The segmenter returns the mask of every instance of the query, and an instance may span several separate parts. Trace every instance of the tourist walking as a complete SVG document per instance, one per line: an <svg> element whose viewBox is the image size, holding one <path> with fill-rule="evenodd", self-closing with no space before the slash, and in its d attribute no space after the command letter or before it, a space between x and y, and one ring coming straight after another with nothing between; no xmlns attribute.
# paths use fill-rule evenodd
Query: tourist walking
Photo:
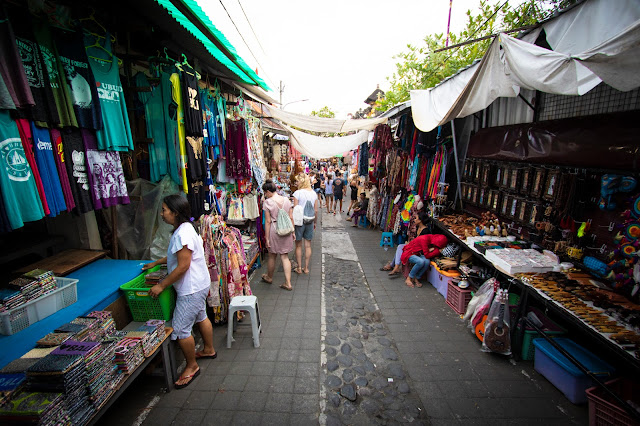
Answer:
<svg viewBox="0 0 640 426"><path fill-rule="evenodd" d="M294 272L308 274L309 272L309 265L312 252L311 242L313 238L315 228L316 228L318 208L318 196L311 187L309 177L302 174L298 176L298 190L293 194L294 200L294 207L300 205L303 211L303 224L300 226L295 226L295 253L297 266ZM301 268L302 262L302 248L304 244L305 257L304 268Z"/></svg>
<svg viewBox="0 0 640 426"><path fill-rule="evenodd" d="M293 224L292 208L291 202L286 198L277 193L277 186L270 180L266 180L262 187L265 197L263 204L263 209L265 213L265 236L266 246L268 250L267 273L262 275L262 280L268 283L272 283L276 264L276 259L279 255L283 265L285 281L280 287L287 290L292 290L291 283L291 264L288 255L293 249L293 243L295 236L293 232L287 235L282 236L277 233L276 228L276 224L280 210L284 210L288 215Z"/></svg>

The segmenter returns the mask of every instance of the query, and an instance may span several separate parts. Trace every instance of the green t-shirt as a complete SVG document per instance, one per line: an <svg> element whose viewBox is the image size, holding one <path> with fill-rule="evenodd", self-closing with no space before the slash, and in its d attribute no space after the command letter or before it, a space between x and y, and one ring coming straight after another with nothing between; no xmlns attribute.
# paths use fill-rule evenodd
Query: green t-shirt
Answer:
<svg viewBox="0 0 640 426"><path fill-rule="evenodd" d="M24 226L24 222L37 221L45 216L31 168L27 161L16 123L11 118L8 111L0 111L0 185L2 189L2 199L12 230Z"/></svg>

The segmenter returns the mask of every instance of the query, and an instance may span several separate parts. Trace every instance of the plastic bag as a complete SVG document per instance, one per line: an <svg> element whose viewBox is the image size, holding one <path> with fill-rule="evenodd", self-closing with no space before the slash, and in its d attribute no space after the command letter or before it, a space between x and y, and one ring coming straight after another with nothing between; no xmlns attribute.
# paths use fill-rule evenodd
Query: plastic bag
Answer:
<svg viewBox="0 0 640 426"><path fill-rule="evenodd" d="M463 317L463 321L469 321L468 326L473 330L474 326L472 324L473 319L474 319L479 308L485 305L488 306L493 298L497 280L494 278L490 278L481 285L470 301Z"/></svg>
<svg viewBox="0 0 640 426"><path fill-rule="evenodd" d="M508 294L507 290L499 289L491 305L487 319L485 323L484 337L482 347L482 351L497 353L504 355L511 355L510 328L510 318L508 306Z"/></svg>

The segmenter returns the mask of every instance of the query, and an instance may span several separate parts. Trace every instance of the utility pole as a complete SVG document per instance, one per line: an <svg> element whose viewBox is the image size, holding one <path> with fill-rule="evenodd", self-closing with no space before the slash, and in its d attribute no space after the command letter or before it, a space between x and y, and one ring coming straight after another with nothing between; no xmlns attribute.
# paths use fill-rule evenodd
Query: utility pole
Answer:
<svg viewBox="0 0 640 426"><path fill-rule="evenodd" d="M279 97L281 107L282 109L282 97L284 90L285 85L284 87L282 80L280 80L279 93L280 96Z"/></svg>
<svg viewBox="0 0 640 426"><path fill-rule="evenodd" d="M449 43L450 26L451 14L452 8L452 4L453 0L450 0L450 5L448 18L447 31L447 35L445 47L448 47Z"/></svg>

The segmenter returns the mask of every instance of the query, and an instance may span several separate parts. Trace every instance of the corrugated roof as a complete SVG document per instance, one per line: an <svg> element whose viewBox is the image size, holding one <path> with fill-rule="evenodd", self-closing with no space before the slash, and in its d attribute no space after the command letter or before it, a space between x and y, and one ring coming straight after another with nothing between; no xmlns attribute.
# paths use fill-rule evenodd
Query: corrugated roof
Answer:
<svg viewBox="0 0 640 426"><path fill-rule="evenodd" d="M201 23L207 27L218 41L226 47L229 52L233 55L236 62L243 71L261 87L265 90L270 90L269 86L257 74L238 54L234 47L226 38L222 32L218 30L205 12L195 0L181 0L194 14L201 22Z"/></svg>
<svg viewBox="0 0 640 426"><path fill-rule="evenodd" d="M242 70L234 63L210 40L192 23L188 20L186 16L173 5L170 0L154 0L160 5L184 28L203 44L207 51L218 61L226 67L238 77L243 82L250 84L255 84L255 82Z"/></svg>

